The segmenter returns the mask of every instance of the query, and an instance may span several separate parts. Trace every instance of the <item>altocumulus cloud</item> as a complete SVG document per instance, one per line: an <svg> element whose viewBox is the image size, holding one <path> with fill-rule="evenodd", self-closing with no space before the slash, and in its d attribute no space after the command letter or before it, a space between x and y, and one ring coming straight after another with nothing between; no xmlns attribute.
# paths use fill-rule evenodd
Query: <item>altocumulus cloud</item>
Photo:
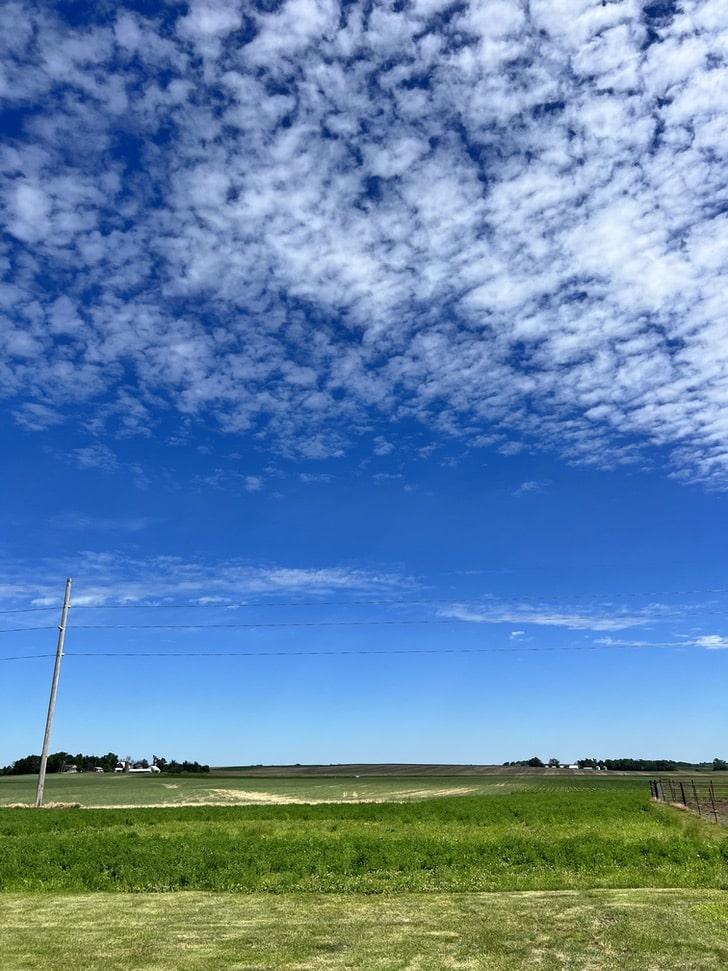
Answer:
<svg viewBox="0 0 728 971"><path fill-rule="evenodd" d="M111 603L136 604L194 603L243 602L263 596L304 597L327 595L338 596L350 595L400 597L412 589L413 579L398 574L343 568L303 569L271 565L255 566L240 560L221 561L213 565L201 560L186 561L174 556L135 558L118 551L103 553L80 551L70 562L77 591L73 601L76 607ZM56 558L38 561L0 560L0 596L14 603L32 603L36 606L59 606L58 577L63 567ZM154 596L150 598L149 590L154 589ZM125 528L137 528L126 523Z"/></svg>
<svg viewBox="0 0 728 971"><path fill-rule="evenodd" d="M676 475L722 486L728 481L728 335L722 317L728 270L728 220L723 161L728 153L728 117L721 107L728 84L728 14L719 0L669 2L513 0L348 4L311 0L243 5L202 0L168 5L157 15L93 5L65 20L60 7L15 0L0 11L3 114L0 186L6 221L0 256L0 383L19 421L32 430L80 414L109 433L132 434L153 427L156 400L188 419L213 417L230 433L262 434L283 452L336 456L378 419L410 419L473 443L537 442L584 463L636 461L644 450L659 448Z"/></svg>

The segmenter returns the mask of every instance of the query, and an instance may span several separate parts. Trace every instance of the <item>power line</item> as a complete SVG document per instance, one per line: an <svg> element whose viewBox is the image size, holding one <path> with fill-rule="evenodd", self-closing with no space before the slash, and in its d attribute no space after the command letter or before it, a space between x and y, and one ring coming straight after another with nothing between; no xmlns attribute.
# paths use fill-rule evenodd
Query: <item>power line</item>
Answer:
<svg viewBox="0 0 728 971"><path fill-rule="evenodd" d="M65 657L78 657L163 658L242 657L290 657L335 656L440 655L463 654L520 653L548 653L555 652L637 650L648 648L665 649L665 644L650 645L644 644L637 646L633 644L615 645L594 644L544 647L528 647L524 646L484 648L444 648L422 649L413 648L377 649L292 650L274 651L212 652L66 652ZM677 649L685 645L674 644Z"/></svg>
<svg viewBox="0 0 728 971"><path fill-rule="evenodd" d="M23 660L32 659L49 658L54 657L54 654L43 654L23 655L4 657L0 657L0 662L4 661L8 661Z"/></svg>
<svg viewBox="0 0 728 971"><path fill-rule="evenodd" d="M404 619L272 622L184 624L81 624L72 626L73 631L92 630L104 631L121 630L218 630L222 629L239 630L339 627L374 626L425 626L468 625L488 622L495 623L539 623L527 614L510 616L501 618L497 616L491 617L486 614L481 617L468 617ZM661 613L646 615L638 619L645 622L649 620L654 623L664 620L679 619L690 615L686 609L679 612ZM0 634L8 634L24 632L40 632L54 630L55 626L31 626L33 627L0 628ZM726 616L728 610L700 611L702 616ZM589 618L585 616L580 619L586 622ZM616 613L614 618L619 620L620 614ZM566 621L563 626L570 627Z"/></svg>
<svg viewBox="0 0 728 971"><path fill-rule="evenodd" d="M0 610L0 615L6 614L21 613L56 610L58 609L57 605L52 606L16 608Z"/></svg>
<svg viewBox="0 0 728 971"><path fill-rule="evenodd" d="M194 658L304 657L347 656L370 656L407 655L412 656L451 655L469 655L576 652L657 650L676 649L684 650L691 645L679 644L667 644L663 642L652 644L597 644L538 647L517 646L481 648L434 648L352 649L253 651L157 652L145 651L136 652L126 651L102 652L65 652L65 658L145 658L168 659ZM54 657L48 653L0 657L0 662Z"/></svg>

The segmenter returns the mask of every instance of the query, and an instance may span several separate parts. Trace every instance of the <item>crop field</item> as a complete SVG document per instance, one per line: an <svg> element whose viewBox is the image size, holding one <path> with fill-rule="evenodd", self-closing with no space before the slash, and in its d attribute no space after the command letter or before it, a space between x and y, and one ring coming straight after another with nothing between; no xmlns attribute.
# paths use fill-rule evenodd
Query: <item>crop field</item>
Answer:
<svg viewBox="0 0 728 971"><path fill-rule="evenodd" d="M723 828L650 800L649 786L641 779L487 777L290 779L159 777L115 778L90 775L48 778L46 800L109 808L10 809L8 804L32 802L34 779L0 778L0 901L4 969L106 969L320 969L526 969L721 969L728 966L728 835Z"/></svg>
<svg viewBox="0 0 728 971"><path fill-rule="evenodd" d="M138 807L196 805L227 805L338 802L385 802L419 800L435 796L488 794L513 791L531 785L528 780L493 778L431 777L383 778L354 776L317 778L254 778L227 774L219 775L159 776L85 773L49 775L45 780L44 803L76 803L88 808ZM37 777L0 777L0 807L35 803Z"/></svg>

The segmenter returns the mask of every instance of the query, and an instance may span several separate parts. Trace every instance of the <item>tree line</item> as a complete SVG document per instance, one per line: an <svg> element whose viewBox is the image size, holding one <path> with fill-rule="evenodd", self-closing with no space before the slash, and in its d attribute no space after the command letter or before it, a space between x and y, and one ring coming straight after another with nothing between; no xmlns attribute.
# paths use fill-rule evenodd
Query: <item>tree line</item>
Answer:
<svg viewBox="0 0 728 971"><path fill-rule="evenodd" d="M717 757L711 762L703 762L695 763L663 759L645 759L627 758L609 759L581 758L575 764L581 769L585 769L620 771L638 771L661 772L684 771L728 771L728 761ZM504 762L505 767L511 766L545 768L557 768L562 767L558 759L554 758L549 759L546 763L538 757L528 759Z"/></svg>
<svg viewBox="0 0 728 971"><path fill-rule="evenodd" d="M603 759L585 758L577 761L579 768L587 768L623 771L637 771L664 772L694 770L703 771L707 770L722 771L728 770L728 761L716 757L712 762L703 762L695 763L663 759L637 759L633 758Z"/></svg>
<svg viewBox="0 0 728 971"><path fill-rule="evenodd" d="M61 773L73 765L78 772L93 772L100 768L107 772L113 772L122 761L116 753L110 752L102 756L79 753L75 755L64 752L56 752L48 756L46 769L47 773ZM209 765L203 765L196 761L183 760L185 761L169 760L163 757L153 756L152 763L163 772L171 774L192 773L205 773L210 771ZM40 770L41 755L28 755L0 769L0 775L15 775L38 774ZM141 768L147 768L151 765L145 758L133 764Z"/></svg>

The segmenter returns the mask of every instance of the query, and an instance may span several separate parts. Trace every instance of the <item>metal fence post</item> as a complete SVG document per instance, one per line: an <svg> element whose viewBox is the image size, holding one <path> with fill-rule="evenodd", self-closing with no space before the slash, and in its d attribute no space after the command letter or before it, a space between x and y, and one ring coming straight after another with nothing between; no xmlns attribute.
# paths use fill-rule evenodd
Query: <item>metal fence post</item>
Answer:
<svg viewBox="0 0 728 971"><path fill-rule="evenodd" d="M697 788L693 779L692 785L696 806L699 815L702 815L700 802L698 796Z"/></svg>

